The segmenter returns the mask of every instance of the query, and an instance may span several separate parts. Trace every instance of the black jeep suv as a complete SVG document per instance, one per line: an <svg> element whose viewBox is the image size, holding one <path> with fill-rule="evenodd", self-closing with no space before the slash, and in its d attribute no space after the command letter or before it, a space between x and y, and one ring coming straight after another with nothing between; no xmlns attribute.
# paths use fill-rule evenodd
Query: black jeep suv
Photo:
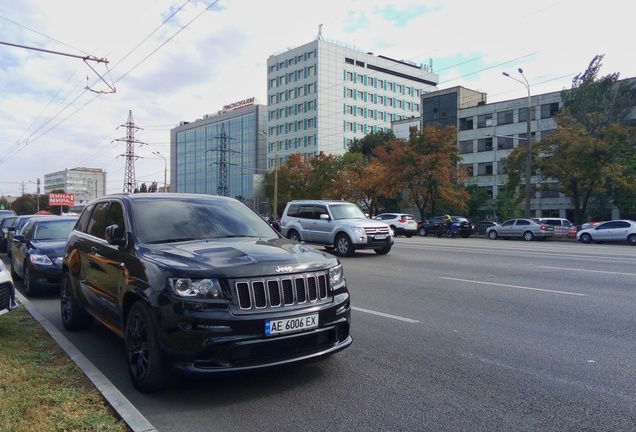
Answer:
<svg viewBox="0 0 636 432"><path fill-rule="evenodd" d="M210 195L155 193L110 195L93 200L85 207L68 239L63 260L63 279L61 291L61 317L66 330L86 329L96 319L123 338L132 382L139 391L146 392L158 390L175 383L178 374L208 374L250 370L316 359L338 352L350 345L350 301L342 266L338 259L310 247L283 238L256 213L234 198Z"/></svg>

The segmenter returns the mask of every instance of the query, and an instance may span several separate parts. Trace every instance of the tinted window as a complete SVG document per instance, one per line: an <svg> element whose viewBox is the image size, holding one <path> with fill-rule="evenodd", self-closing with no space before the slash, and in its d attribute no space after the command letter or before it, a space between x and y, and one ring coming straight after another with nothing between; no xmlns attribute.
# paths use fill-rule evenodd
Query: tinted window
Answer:
<svg viewBox="0 0 636 432"><path fill-rule="evenodd" d="M505 222L501 225L504 226L511 226L515 224L515 220L510 220Z"/></svg>
<svg viewBox="0 0 636 432"><path fill-rule="evenodd" d="M109 203L106 202L97 204L95 209L92 213L91 217L88 224L87 230L88 234L92 235L96 237L103 238L105 227L105 223L108 211Z"/></svg>
<svg viewBox="0 0 636 432"><path fill-rule="evenodd" d="M155 243L191 239L201 239L225 237L246 237L269 238L276 237L275 230L256 213L247 209L245 205L237 201L223 201L220 205L204 199L199 201L194 199L185 201L161 200L151 200L137 201L133 203L134 227L140 241L144 243Z"/></svg>
<svg viewBox="0 0 636 432"><path fill-rule="evenodd" d="M93 207L94 209L94 204L91 204L84 209L79 218L77 222L76 229L79 231L83 232L87 232L87 227L89 219L90 221L90 217Z"/></svg>
<svg viewBox="0 0 636 432"><path fill-rule="evenodd" d="M614 228L628 228L631 226L628 222L622 221L616 221L615 224Z"/></svg>
<svg viewBox="0 0 636 432"><path fill-rule="evenodd" d="M297 204L293 204L289 206L287 213L288 216L295 217L298 215L299 206Z"/></svg>
<svg viewBox="0 0 636 432"><path fill-rule="evenodd" d="M523 225L525 226L530 225L530 221L526 220L518 220L517 223L517 225Z"/></svg>
<svg viewBox="0 0 636 432"><path fill-rule="evenodd" d="M298 215L299 216L297 217L310 219L313 218L313 212L314 206L312 205L301 205L299 209Z"/></svg>

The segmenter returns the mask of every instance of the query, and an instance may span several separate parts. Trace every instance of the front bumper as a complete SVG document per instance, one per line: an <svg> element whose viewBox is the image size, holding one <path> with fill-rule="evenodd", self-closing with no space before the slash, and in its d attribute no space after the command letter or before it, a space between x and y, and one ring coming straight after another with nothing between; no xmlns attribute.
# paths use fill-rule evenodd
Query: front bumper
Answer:
<svg viewBox="0 0 636 432"><path fill-rule="evenodd" d="M51 265L29 264L30 276L32 281L37 283L41 282L45 282L53 284L57 284L61 283L62 275L62 268L55 264Z"/></svg>
<svg viewBox="0 0 636 432"><path fill-rule="evenodd" d="M161 307L160 342L174 371L184 374L210 374L253 370L318 359L330 355L346 348L353 342L350 333L351 310L348 293L340 293L325 303L304 307L269 309L265 312L234 313L227 309L204 309L183 302ZM270 320L306 316L318 313L318 326L312 329L288 334L266 336L265 331L265 321Z"/></svg>
<svg viewBox="0 0 636 432"><path fill-rule="evenodd" d="M14 286L12 282L7 281L0 283L0 315L10 312L18 308L18 304L15 300L15 290Z"/></svg>

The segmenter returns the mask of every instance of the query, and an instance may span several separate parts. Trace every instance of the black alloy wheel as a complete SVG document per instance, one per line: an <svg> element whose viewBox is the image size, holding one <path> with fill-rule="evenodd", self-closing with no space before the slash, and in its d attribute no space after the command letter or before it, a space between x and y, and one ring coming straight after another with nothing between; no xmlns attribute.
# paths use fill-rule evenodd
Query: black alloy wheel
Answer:
<svg viewBox="0 0 636 432"><path fill-rule="evenodd" d="M72 282L69 275L67 273L62 280L60 292L60 309L62 322L66 330L73 331L89 328L94 323L94 318L86 313L78 303L72 289Z"/></svg>
<svg viewBox="0 0 636 432"><path fill-rule="evenodd" d="M33 279L31 271L26 262L23 265L23 278L22 276L24 286L24 290L27 297L32 296L37 294L38 290L38 285Z"/></svg>

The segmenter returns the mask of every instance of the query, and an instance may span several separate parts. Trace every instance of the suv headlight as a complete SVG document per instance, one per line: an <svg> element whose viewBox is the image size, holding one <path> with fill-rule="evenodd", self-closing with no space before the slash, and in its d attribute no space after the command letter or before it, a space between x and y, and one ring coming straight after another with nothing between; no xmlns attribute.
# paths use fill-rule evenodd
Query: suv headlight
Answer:
<svg viewBox="0 0 636 432"><path fill-rule="evenodd" d="M218 279L201 279L179 278L171 278L169 281L171 289L178 297L191 298L222 299L222 290Z"/></svg>
<svg viewBox="0 0 636 432"><path fill-rule="evenodd" d="M338 265L329 269L329 275L330 283L331 287L336 287L344 283L344 275L343 268L341 264Z"/></svg>
<svg viewBox="0 0 636 432"><path fill-rule="evenodd" d="M352 231L357 234L365 234L365 229L361 227L351 227Z"/></svg>

